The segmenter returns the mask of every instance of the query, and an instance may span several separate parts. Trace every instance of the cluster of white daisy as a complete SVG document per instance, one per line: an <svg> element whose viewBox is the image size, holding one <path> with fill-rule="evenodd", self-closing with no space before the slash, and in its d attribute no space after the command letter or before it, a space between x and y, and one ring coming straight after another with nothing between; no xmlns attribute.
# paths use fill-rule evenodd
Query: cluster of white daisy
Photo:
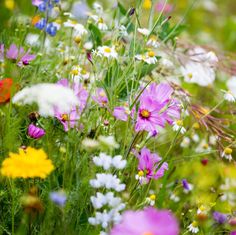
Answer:
<svg viewBox="0 0 236 235"><path fill-rule="evenodd" d="M121 218L120 212L125 208L125 205L120 197L115 196L115 192L122 192L125 188L125 184L122 184L120 179L115 174L107 173L97 173L95 179L90 180L90 184L93 188L97 189L101 188L103 191L103 193L99 192L96 193L96 196L91 196L91 200L92 204L95 209L104 209L101 211L95 211L95 216L88 219L89 223L95 226L101 225L103 229L107 230L110 225L115 224L120 222ZM122 155L119 155L112 157L104 153L100 153L99 156L93 157L93 161L96 166L103 168L105 171L113 169L116 170L121 170L125 168L127 161L122 159ZM106 235L106 232L102 231L101 234ZM104 193L105 190L114 190L112 191L108 191Z"/></svg>

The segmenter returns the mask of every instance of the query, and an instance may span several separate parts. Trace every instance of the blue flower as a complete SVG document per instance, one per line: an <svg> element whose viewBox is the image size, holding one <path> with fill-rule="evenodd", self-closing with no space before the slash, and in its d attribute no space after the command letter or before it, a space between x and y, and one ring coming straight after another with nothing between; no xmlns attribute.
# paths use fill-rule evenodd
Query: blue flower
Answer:
<svg viewBox="0 0 236 235"><path fill-rule="evenodd" d="M38 7L39 11L43 12L46 11L47 8L46 3L42 2Z"/></svg>
<svg viewBox="0 0 236 235"><path fill-rule="evenodd" d="M66 194L63 192L52 192L51 191L50 196L51 201L58 205L63 207L65 205L67 198Z"/></svg>
<svg viewBox="0 0 236 235"><path fill-rule="evenodd" d="M55 36L57 31L57 27L54 25L52 24L54 23L49 23L46 28L46 32L52 36Z"/></svg>
<svg viewBox="0 0 236 235"><path fill-rule="evenodd" d="M43 17L40 21L35 24L35 27L41 30L46 26L46 19L44 18Z"/></svg>

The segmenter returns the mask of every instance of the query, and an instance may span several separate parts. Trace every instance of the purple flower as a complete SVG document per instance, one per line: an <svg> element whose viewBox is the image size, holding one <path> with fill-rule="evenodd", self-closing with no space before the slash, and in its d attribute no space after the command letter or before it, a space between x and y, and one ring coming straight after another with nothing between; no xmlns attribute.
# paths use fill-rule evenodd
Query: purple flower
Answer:
<svg viewBox="0 0 236 235"><path fill-rule="evenodd" d="M184 189L189 191L190 189L190 187L187 180L185 178L184 180L183 178L182 183Z"/></svg>
<svg viewBox="0 0 236 235"><path fill-rule="evenodd" d="M227 219L227 215L216 211L214 212L213 213L213 217L216 222L220 224L224 224L225 223Z"/></svg>
<svg viewBox="0 0 236 235"><path fill-rule="evenodd" d="M101 107L105 107L107 105L108 101L107 95L106 94L103 88L98 88L96 91L96 93L94 97L93 95L93 100L98 103Z"/></svg>
<svg viewBox="0 0 236 235"><path fill-rule="evenodd" d="M62 207L65 205L67 198L65 193L63 192L51 192L50 195L51 202L52 201L56 204Z"/></svg>
<svg viewBox="0 0 236 235"><path fill-rule="evenodd" d="M26 53L22 47L19 48L19 50L15 44L11 44L9 49L8 49L6 53L6 57L15 61L18 61L17 65L20 67L22 67L24 65L28 65L30 61L34 60L36 57L35 55L31 54L29 54L30 50L29 49Z"/></svg>
<svg viewBox="0 0 236 235"><path fill-rule="evenodd" d="M164 127L166 122L171 124L173 121L173 119L179 118L180 114L179 102L176 100L170 98L174 90L167 84L161 84L157 85L153 83L144 91L140 97L139 102L140 102L135 129L136 132L145 130L149 132L152 136L153 133L158 133L157 127Z"/></svg>
<svg viewBox="0 0 236 235"><path fill-rule="evenodd" d="M34 125L35 124L30 124L28 127L28 136L30 136L30 137L35 139L39 139L45 135L45 130Z"/></svg>
<svg viewBox="0 0 236 235"><path fill-rule="evenodd" d="M236 231L231 231L230 235L236 235Z"/></svg>
<svg viewBox="0 0 236 235"><path fill-rule="evenodd" d="M166 210L156 210L155 208L149 207L139 211L127 211L123 214L123 218L121 223L114 226L111 231L110 235L152 235L179 235L179 228L177 220L171 212Z"/></svg>
<svg viewBox="0 0 236 235"><path fill-rule="evenodd" d="M83 88L83 87L80 83L74 82L71 85L67 79L62 79L56 83L62 86L72 88L75 94L78 98L79 102L79 107L73 107L69 113L62 113L58 111L58 108L55 108L55 117L61 122L63 126L65 131L67 131L71 128L72 128L76 127L80 118L80 116L85 107L87 102L88 94L87 90Z"/></svg>
<svg viewBox="0 0 236 235"><path fill-rule="evenodd" d="M166 169L167 170L168 169L168 165L165 161L161 166L159 165L162 158L157 155L157 154L149 152L151 151L145 147L143 148L142 148L140 153L135 155L139 161L138 166L139 174L141 183L145 182L149 182L150 179L157 179L163 176Z"/></svg>
<svg viewBox="0 0 236 235"><path fill-rule="evenodd" d="M117 107L115 107L113 112L113 116L117 119L119 120L126 121L128 120L128 111L125 107L121 106Z"/></svg>

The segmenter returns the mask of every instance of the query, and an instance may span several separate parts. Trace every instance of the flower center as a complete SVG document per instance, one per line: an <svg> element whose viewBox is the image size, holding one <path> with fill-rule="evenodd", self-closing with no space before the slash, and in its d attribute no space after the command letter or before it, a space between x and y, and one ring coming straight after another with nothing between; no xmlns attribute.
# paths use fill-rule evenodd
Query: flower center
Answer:
<svg viewBox="0 0 236 235"><path fill-rule="evenodd" d="M144 173L141 169L138 173L139 178L140 177L144 176Z"/></svg>
<svg viewBox="0 0 236 235"><path fill-rule="evenodd" d="M187 75L189 79L192 79L193 75L194 74L190 73Z"/></svg>
<svg viewBox="0 0 236 235"><path fill-rule="evenodd" d="M149 198L154 201L155 201L156 197L156 195L152 194L152 196L151 194Z"/></svg>
<svg viewBox="0 0 236 235"><path fill-rule="evenodd" d="M150 113L148 110L144 109L140 112L140 113L143 118L149 118L151 114Z"/></svg>
<svg viewBox="0 0 236 235"><path fill-rule="evenodd" d="M148 54L149 57L154 57L155 55L156 54L152 51L149 51Z"/></svg>
<svg viewBox="0 0 236 235"><path fill-rule="evenodd" d="M151 232L145 232L141 235L155 235Z"/></svg>
<svg viewBox="0 0 236 235"><path fill-rule="evenodd" d="M82 69L81 72L81 74L85 75L87 72L85 69Z"/></svg>
<svg viewBox="0 0 236 235"><path fill-rule="evenodd" d="M99 18L98 23L104 23L104 22L103 18Z"/></svg>
<svg viewBox="0 0 236 235"><path fill-rule="evenodd" d="M69 121L69 115L67 114L63 114L61 115L62 121Z"/></svg>
<svg viewBox="0 0 236 235"><path fill-rule="evenodd" d="M108 47L107 47L103 50L107 53L111 53L111 49Z"/></svg>
<svg viewBox="0 0 236 235"><path fill-rule="evenodd" d="M178 126L183 126L183 121L181 120L177 120L176 123Z"/></svg>
<svg viewBox="0 0 236 235"><path fill-rule="evenodd" d="M225 154L231 154L232 153L232 149L228 147L227 146L224 150Z"/></svg>

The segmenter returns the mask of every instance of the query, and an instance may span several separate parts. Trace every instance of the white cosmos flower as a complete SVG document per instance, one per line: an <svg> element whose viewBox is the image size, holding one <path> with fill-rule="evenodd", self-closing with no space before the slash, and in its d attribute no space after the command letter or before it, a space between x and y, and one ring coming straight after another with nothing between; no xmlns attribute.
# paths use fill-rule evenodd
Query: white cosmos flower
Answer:
<svg viewBox="0 0 236 235"><path fill-rule="evenodd" d="M46 117L47 116L54 116L54 112L56 107L60 113L66 113L70 111L72 107L79 104L78 98L77 98L72 89L56 84L46 83L40 83L42 84L37 84L30 87L27 87L15 94L15 95L12 100L13 102L18 104L21 105L31 104L36 103L38 106L39 110L39 114Z"/></svg>
<svg viewBox="0 0 236 235"><path fill-rule="evenodd" d="M206 86L210 85L214 82L215 78L215 67L218 61L218 59L214 53L212 52L208 52L203 49L198 47L190 51L189 52L189 60L180 68L186 82L191 83L195 83L201 86Z"/></svg>

